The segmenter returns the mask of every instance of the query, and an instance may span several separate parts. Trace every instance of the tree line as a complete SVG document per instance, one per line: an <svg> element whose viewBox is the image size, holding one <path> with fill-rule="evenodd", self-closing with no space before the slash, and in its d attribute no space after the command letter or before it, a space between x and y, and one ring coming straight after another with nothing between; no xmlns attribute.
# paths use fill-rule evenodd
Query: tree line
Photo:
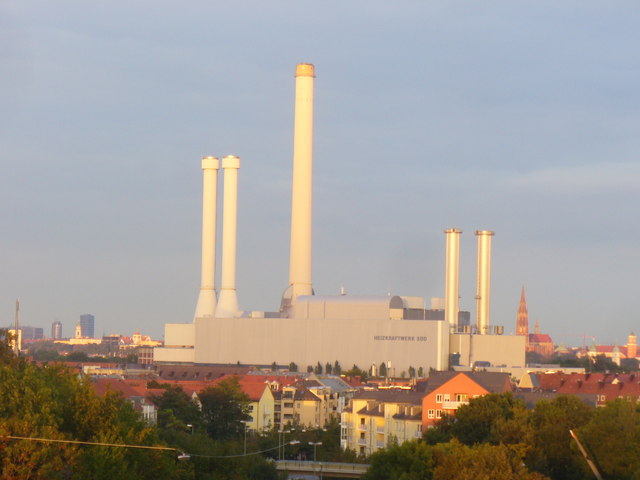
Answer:
<svg viewBox="0 0 640 480"><path fill-rule="evenodd" d="M540 400L532 410L510 393L489 395L474 399L457 410L455 416L447 416L425 432L422 440L391 446L370 456L371 467L363 479L376 480L399 478L406 480L492 479L557 480L576 480L595 477L568 431L574 431L605 479L640 479L640 412L635 399L618 399L597 410L575 396L559 396L551 400Z"/></svg>

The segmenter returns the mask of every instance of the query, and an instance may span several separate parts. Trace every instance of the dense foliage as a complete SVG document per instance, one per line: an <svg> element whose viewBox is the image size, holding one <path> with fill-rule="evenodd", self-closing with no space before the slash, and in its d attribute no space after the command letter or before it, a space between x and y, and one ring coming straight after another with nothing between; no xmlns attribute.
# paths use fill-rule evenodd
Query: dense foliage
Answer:
<svg viewBox="0 0 640 480"><path fill-rule="evenodd" d="M144 422L131 404L112 394L101 397L96 396L91 386L59 367L42 368L22 362L13 365L0 365L0 470L2 478L39 479L125 479L129 478L152 479L171 477L188 479L189 465L176 464L174 451L95 446L13 439L7 437L21 437L150 446L159 444L155 430Z"/></svg>
<svg viewBox="0 0 640 480"><path fill-rule="evenodd" d="M457 410L455 417L445 417L433 428L427 430L422 441L393 446L376 453L370 458L371 467L364 479L371 480L387 478L443 480L454 479L530 479L575 480L594 477L570 434L570 429L575 432L605 479L640 479L640 411L634 399L619 399L597 409L588 406L575 396L559 396L551 400L540 400L531 411L510 394L493 394L475 399Z"/></svg>

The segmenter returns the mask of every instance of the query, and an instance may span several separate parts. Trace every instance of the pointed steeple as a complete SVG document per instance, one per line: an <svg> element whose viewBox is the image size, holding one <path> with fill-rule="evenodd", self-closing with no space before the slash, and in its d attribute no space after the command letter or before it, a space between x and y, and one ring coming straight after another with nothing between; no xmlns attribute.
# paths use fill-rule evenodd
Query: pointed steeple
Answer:
<svg viewBox="0 0 640 480"><path fill-rule="evenodd" d="M535 330L534 330L536 335L539 335L540 333L539 321L537 320L536 319L535 326Z"/></svg>
<svg viewBox="0 0 640 480"><path fill-rule="evenodd" d="M523 284L522 289L520 302L517 314L517 320L516 335L523 335L528 336L529 332L528 321L528 311L526 305L525 290Z"/></svg>

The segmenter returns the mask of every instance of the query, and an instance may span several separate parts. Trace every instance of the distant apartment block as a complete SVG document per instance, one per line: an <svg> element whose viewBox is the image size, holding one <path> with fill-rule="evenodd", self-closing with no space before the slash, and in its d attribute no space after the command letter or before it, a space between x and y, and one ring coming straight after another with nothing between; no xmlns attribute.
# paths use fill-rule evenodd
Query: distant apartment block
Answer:
<svg viewBox="0 0 640 480"><path fill-rule="evenodd" d="M351 449L361 455L369 455L395 442L401 443L405 441L419 439L422 435L422 400L425 393L405 390L364 390L355 394L341 414L341 448L346 449Z"/></svg>

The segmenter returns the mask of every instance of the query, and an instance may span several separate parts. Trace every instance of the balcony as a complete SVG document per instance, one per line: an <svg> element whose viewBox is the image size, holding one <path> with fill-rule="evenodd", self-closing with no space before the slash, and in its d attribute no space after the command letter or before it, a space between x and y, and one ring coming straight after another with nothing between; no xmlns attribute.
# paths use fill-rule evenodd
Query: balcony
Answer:
<svg viewBox="0 0 640 480"><path fill-rule="evenodd" d="M418 439L422 437L422 432L418 431L414 432L414 438L418 438Z"/></svg>
<svg viewBox="0 0 640 480"><path fill-rule="evenodd" d="M381 448L380 449L385 447L385 445L384 441L377 441L376 444L377 448Z"/></svg>
<svg viewBox="0 0 640 480"><path fill-rule="evenodd" d="M366 439L359 439L358 442L359 445L362 446L366 446L367 444L367 443Z"/></svg>
<svg viewBox="0 0 640 480"><path fill-rule="evenodd" d="M469 404L469 401L446 401L442 403L442 408L448 410L457 410L460 406Z"/></svg>
<svg viewBox="0 0 640 480"><path fill-rule="evenodd" d="M380 426L376 427L376 433L380 434L384 434L385 433L385 429L384 426Z"/></svg>
<svg viewBox="0 0 640 480"><path fill-rule="evenodd" d="M359 424L358 427L359 430L363 431L367 431L368 429L366 424Z"/></svg>

